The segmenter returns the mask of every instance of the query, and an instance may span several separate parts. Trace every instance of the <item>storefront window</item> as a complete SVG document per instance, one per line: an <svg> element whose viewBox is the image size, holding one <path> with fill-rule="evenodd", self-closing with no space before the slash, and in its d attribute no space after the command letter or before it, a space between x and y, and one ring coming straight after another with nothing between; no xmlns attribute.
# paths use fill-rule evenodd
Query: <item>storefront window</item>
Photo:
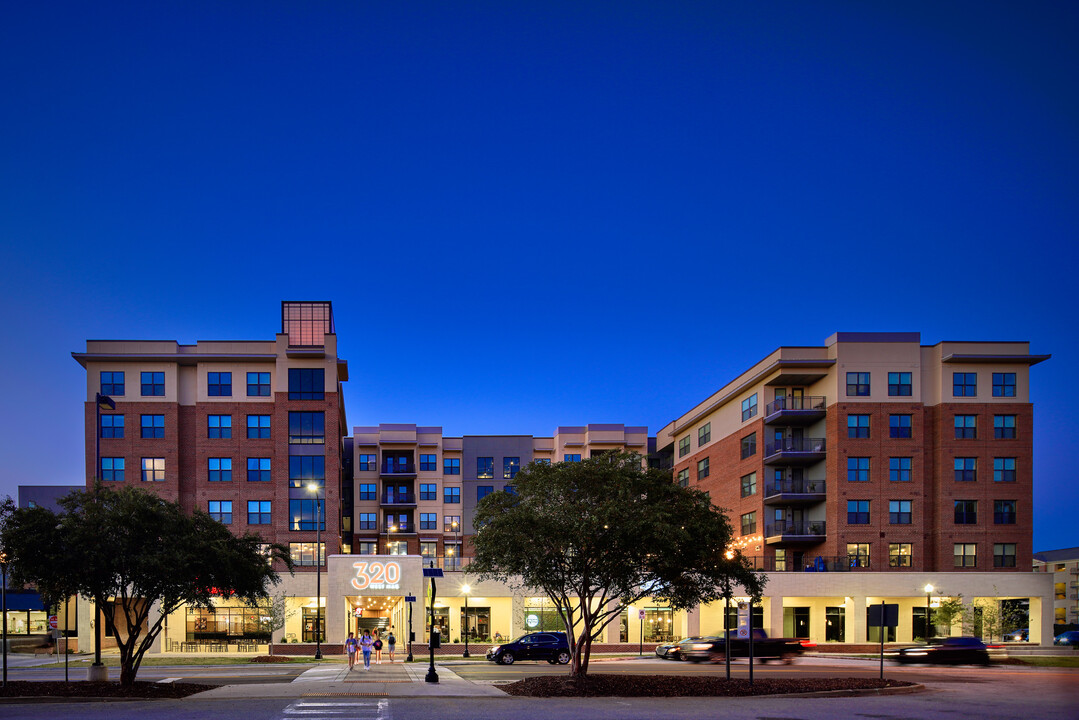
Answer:
<svg viewBox="0 0 1079 720"><path fill-rule="evenodd" d="M449 607L434 607L435 623L439 628L441 636L441 642L446 643L450 642L449 631ZM431 630L430 617L430 610L426 614L426 621L425 630L429 639Z"/></svg>
<svg viewBox="0 0 1079 720"><path fill-rule="evenodd" d="M46 613L42 611L31 611L21 610L7 612L8 633L12 635L45 634L47 632Z"/></svg>
<svg viewBox="0 0 1079 720"><path fill-rule="evenodd" d="M565 626L552 601L547 598L528 598L526 602L524 618L524 628L525 632L544 631L565 631Z"/></svg>
<svg viewBox="0 0 1079 720"><path fill-rule="evenodd" d="M234 607L206 609L188 607L186 619L186 641L205 641L209 640L228 641L247 641L268 642L270 638L269 618L265 609L246 607Z"/></svg>
<svg viewBox="0 0 1079 720"><path fill-rule="evenodd" d="M405 555L407 554L407 541L389 541L386 543L387 549L387 554L396 556Z"/></svg>
<svg viewBox="0 0 1079 720"><path fill-rule="evenodd" d="M306 643L312 642L316 642L315 628L316 622L316 608L310 608L304 607L302 621L303 625L303 634L302 641ZM321 642L325 642L325 617L326 607L321 607L319 614L319 635L321 635Z"/></svg>
<svg viewBox="0 0 1079 720"><path fill-rule="evenodd" d="M490 607L469 607L467 611L467 617L464 608L461 609L460 619L461 625L471 642L481 641L486 643L490 636Z"/></svg>
<svg viewBox="0 0 1079 720"><path fill-rule="evenodd" d="M668 608L646 608L644 622L644 642L668 642L673 640L673 611Z"/></svg>
<svg viewBox="0 0 1079 720"><path fill-rule="evenodd" d="M838 606L836 607L826 607L826 617L825 642L845 642L845 607Z"/></svg>
<svg viewBox="0 0 1079 720"><path fill-rule="evenodd" d="M628 625L629 621L629 612L627 608L623 608L621 612L619 624L619 643L628 643L629 641Z"/></svg>

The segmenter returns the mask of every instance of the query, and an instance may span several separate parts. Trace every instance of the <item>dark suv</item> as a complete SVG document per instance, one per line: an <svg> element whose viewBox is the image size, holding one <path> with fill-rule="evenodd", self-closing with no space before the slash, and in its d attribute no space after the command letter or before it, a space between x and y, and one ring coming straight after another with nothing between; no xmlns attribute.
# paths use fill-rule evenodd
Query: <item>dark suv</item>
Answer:
<svg viewBox="0 0 1079 720"><path fill-rule="evenodd" d="M497 663L509 665L518 660L545 660L552 664L567 664L570 660L570 655L567 637L565 631L546 631L526 634L514 641L490 648L486 654L486 658Z"/></svg>

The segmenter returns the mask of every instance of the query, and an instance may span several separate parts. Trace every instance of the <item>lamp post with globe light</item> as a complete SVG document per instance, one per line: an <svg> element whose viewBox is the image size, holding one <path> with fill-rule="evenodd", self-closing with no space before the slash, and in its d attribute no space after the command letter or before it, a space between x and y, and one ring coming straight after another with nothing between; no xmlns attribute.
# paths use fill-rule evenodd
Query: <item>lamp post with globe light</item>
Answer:
<svg viewBox="0 0 1079 720"><path fill-rule="evenodd" d="M468 608L468 597L470 590L470 586L466 584L461 587L461 590L464 595L464 623L463 632L465 639L465 649L463 655L464 659L470 657L469 648L469 638L470 626Z"/></svg>
<svg viewBox="0 0 1079 720"><path fill-rule="evenodd" d="M924 590L927 596L925 627L925 638L927 644L931 636L930 629L931 595L934 590L934 586L931 584L926 584Z"/></svg>
<svg viewBox="0 0 1079 720"><path fill-rule="evenodd" d="M319 494L320 487L313 483L308 486L308 490L315 495L316 507L315 521L316 529L316 546L315 550L316 566L316 613L315 622L316 652L314 657L317 661L322 659L321 646L321 575L322 553L320 536L321 524L321 506Z"/></svg>

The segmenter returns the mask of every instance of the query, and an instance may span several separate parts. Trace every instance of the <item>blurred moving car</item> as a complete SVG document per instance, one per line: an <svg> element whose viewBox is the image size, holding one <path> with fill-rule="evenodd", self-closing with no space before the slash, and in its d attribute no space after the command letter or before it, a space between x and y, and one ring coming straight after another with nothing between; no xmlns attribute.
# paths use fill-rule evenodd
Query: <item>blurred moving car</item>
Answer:
<svg viewBox="0 0 1079 720"><path fill-rule="evenodd" d="M927 644L887 651L884 656L899 663L975 664L988 665L990 661L988 648L980 639L973 637L949 637L945 638L931 638Z"/></svg>
<svg viewBox="0 0 1079 720"><path fill-rule="evenodd" d="M715 636L699 636L697 637L688 637L674 643L669 643L657 646L655 652L657 656L663 659L674 660L681 660L686 659L686 654L689 647L696 643L711 642L719 639Z"/></svg>
<svg viewBox="0 0 1079 720"><path fill-rule="evenodd" d="M1029 638L1029 628L1022 628L1006 634L1003 640L1010 642L1027 642Z"/></svg>
<svg viewBox="0 0 1079 720"><path fill-rule="evenodd" d="M806 648L815 647L815 643L805 640L786 638L769 638L763 630L753 629L753 658L763 664L773 660L778 660L788 663L805 652ZM722 662L727 654L727 643L723 637L718 637L710 641L705 640L687 645L685 656L690 662ZM750 645L748 639L738 638L734 631L730 631L731 636L730 647L730 656L734 658L749 657Z"/></svg>
<svg viewBox="0 0 1079 720"><path fill-rule="evenodd" d="M486 652L486 659L501 664L511 665L518 660L544 660L552 664L567 664L571 659L567 637L565 631L547 631L529 633L511 642L492 647Z"/></svg>
<svg viewBox="0 0 1079 720"><path fill-rule="evenodd" d="M1070 646L1079 646L1079 631L1067 631L1055 636L1053 644L1055 645Z"/></svg>

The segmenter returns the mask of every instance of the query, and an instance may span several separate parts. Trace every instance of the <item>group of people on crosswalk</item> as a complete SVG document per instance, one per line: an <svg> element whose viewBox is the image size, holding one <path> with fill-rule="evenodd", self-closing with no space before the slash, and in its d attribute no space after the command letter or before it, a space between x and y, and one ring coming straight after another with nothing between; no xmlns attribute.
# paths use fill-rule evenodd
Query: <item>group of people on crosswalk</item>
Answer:
<svg viewBox="0 0 1079 720"><path fill-rule="evenodd" d="M357 652L362 652L365 671L370 669L372 651L375 655L375 664L381 664L384 644L388 652L389 662L394 663L396 639L391 626L384 643L379 629L375 628L373 635L370 629L364 629L362 637L356 638L354 632L349 632L345 645L350 671L355 667Z"/></svg>

